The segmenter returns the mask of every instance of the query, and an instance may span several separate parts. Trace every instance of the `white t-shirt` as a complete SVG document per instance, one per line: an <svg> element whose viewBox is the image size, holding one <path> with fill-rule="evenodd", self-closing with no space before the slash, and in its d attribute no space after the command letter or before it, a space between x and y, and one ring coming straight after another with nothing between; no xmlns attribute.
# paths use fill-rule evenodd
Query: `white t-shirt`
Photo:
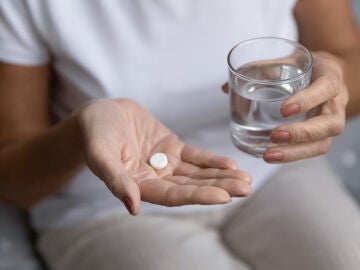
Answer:
<svg viewBox="0 0 360 270"><path fill-rule="evenodd" d="M229 133L229 110L228 97L221 92L220 87L227 79L226 56L231 47L242 40L260 36L277 36L297 40L297 33L292 11L295 0L250 0L246 1L232 0L108 0L98 1L92 0L1 0L0 5L0 61L22 65L35 66L51 61L56 75L56 82L51 90L52 110L59 120L88 99L104 97L110 98L125 97L138 101L187 143L205 148L222 155L229 156L238 162L240 168L252 174L255 190L278 166L265 164L261 159L255 159L237 150L231 143ZM66 187L57 194L39 203L32 211L32 220L37 229L59 228L102 216L126 211L123 206L88 169L84 168ZM153 211L184 211L209 208L204 206L191 206L168 209L164 207L143 203L142 212Z"/></svg>

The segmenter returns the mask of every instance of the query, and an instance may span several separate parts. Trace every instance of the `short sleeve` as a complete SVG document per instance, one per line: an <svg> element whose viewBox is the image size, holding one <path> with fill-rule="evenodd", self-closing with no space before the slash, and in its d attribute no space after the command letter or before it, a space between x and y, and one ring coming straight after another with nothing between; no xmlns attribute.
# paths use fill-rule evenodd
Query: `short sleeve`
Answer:
<svg viewBox="0 0 360 270"><path fill-rule="evenodd" d="M0 62L4 62L13 64L34 66L43 64L49 61L49 53L46 47L43 43L34 25L25 0L0 0Z"/></svg>

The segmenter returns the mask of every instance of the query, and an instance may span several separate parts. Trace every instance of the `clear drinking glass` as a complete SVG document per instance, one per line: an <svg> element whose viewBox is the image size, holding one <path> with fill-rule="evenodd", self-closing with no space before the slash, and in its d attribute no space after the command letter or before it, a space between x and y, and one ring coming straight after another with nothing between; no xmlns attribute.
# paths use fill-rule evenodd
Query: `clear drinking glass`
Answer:
<svg viewBox="0 0 360 270"><path fill-rule="evenodd" d="M309 85L311 79L312 65L313 60L310 52L303 46L296 42L285 39L274 37L261 37L242 42L233 47L227 57L229 72L229 82L231 106L231 135L233 143L240 149L250 154L261 157L267 148L272 145L270 138L271 131L276 127L286 122L303 120L305 116L285 118L280 113L281 106L286 99Z"/></svg>

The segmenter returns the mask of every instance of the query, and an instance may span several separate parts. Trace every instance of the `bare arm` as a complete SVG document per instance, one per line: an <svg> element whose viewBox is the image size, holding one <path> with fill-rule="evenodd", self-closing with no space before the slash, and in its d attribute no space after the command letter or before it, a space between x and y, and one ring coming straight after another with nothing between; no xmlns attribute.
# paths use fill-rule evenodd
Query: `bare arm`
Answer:
<svg viewBox="0 0 360 270"><path fill-rule="evenodd" d="M231 196L248 196L251 192L250 185L251 177L244 172L239 171L234 161L197 148L186 146L169 130L138 104L132 100L120 99L96 100L79 109L57 125L49 126L48 97L49 66L31 68L0 64L0 199L26 209L45 197L57 192L85 163L104 182L114 195L124 202L130 213L137 214L140 210L140 200L162 205L171 206L189 204L212 204L227 203ZM150 156L157 152L165 152L170 162L166 168L155 171L148 163Z"/></svg>
<svg viewBox="0 0 360 270"><path fill-rule="evenodd" d="M43 198L59 190L82 165L83 161L80 145L79 133L76 120L72 117L57 125L50 127L48 98L49 94L48 84L49 80L49 66L33 67L23 67L5 64L0 64L0 198L15 205L25 208L29 207Z"/></svg>
<svg viewBox="0 0 360 270"><path fill-rule="evenodd" d="M309 48L314 51L326 51L336 56L342 63L344 75L344 79L350 94L350 99L347 108L347 116L352 116L360 112L360 78L359 74L360 66L360 36L351 8L351 2L348 0L299 0L294 11L299 30L299 36L300 42Z"/></svg>

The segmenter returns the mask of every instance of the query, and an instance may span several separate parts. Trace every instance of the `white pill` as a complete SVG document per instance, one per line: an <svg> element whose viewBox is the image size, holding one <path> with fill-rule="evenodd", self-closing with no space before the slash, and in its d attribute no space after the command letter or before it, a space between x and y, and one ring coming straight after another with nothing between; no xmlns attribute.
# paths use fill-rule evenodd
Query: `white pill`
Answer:
<svg viewBox="0 0 360 270"><path fill-rule="evenodd" d="M150 165L155 169L162 169L166 167L168 163L168 161L167 156L163 153L156 153L152 155L150 159Z"/></svg>

